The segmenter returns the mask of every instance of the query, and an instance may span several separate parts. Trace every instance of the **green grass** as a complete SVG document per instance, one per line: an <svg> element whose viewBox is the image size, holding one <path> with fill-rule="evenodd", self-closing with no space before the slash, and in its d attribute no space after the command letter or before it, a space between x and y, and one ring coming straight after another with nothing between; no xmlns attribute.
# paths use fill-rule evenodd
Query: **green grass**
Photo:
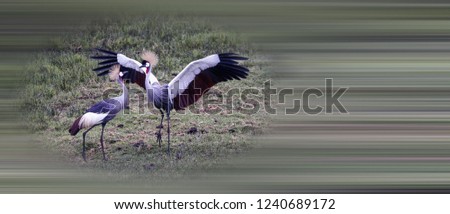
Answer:
<svg viewBox="0 0 450 214"><path fill-rule="evenodd" d="M105 137L108 159L107 163L102 161L99 140L101 127L94 128L87 136L87 163L83 162L81 156L81 133L74 137L70 136L68 129L74 120L83 114L89 106L102 99L102 92L108 88L118 89L117 85L97 76L91 71L97 63L88 56L96 54L91 50L97 46L121 52L132 58L139 59L139 51L145 48L156 52L160 58L159 64L154 69L154 73L162 83L167 83L186 65L192 61L214 53L227 52L235 52L251 58L243 64L250 68L251 73L247 79L240 81L233 81L219 84L215 88L220 96L225 96L219 91L226 91L233 88L261 87L268 75L265 69L264 58L256 54L246 42L235 33L224 31L205 21L189 17L177 17L155 16L144 18L130 18L119 20L103 20L86 26L53 40L51 47L38 53L26 69L27 83L23 94L24 100L22 107L28 114L24 116L30 121L29 127L39 138L45 148L52 151L63 160L85 168L100 169L121 177L152 174L151 179L181 176L189 172L200 171L216 167L220 163L245 152L252 147L251 136L263 133L269 119L262 111L252 115L236 113L238 106L226 106L235 112L212 115L205 113L198 115L190 113L171 113L171 130L172 156L166 155L167 137L164 129L163 136L163 148L158 148L155 135L160 120L159 113L146 111L144 115L140 113L136 93L130 92L131 105L128 113L119 115L106 126ZM187 132L193 126L202 132L195 134L188 134ZM130 90L144 92L136 85L129 85ZM137 148L132 145L142 140L146 146ZM240 100L235 100L233 104L238 104Z"/></svg>

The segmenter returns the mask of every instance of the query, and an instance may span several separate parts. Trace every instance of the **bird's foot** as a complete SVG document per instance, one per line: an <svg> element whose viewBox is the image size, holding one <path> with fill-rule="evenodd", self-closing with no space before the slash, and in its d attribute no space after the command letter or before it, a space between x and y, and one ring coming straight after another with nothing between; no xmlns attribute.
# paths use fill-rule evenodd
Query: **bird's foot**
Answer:
<svg viewBox="0 0 450 214"><path fill-rule="evenodd" d="M161 147L162 137L161 132L157 132L156 134L157 138L157 142L159 145L159 147Z"/></svg>

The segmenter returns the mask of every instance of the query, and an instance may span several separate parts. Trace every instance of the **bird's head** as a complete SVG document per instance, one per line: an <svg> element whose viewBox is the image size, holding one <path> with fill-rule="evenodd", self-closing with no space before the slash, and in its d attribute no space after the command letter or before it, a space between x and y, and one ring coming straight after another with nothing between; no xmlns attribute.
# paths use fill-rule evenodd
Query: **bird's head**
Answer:
<svg viewBox="0 0 450 214"><path fill-rule="evenodd" d="M156 54L153 52L144 50L141 54L141 58L143 59L141 68L145 68L145 71L147 75L151 71L151 69L156 66L158 62L158 58Z"/></svg>
<svg viewBox="0 0 450 214"><path fill-rule="evenodd" d="M148 61L144 60L140 63L143 64L139 67L141 68L145 68L145 71L147 75L151 70L151 65Z"/></svg>

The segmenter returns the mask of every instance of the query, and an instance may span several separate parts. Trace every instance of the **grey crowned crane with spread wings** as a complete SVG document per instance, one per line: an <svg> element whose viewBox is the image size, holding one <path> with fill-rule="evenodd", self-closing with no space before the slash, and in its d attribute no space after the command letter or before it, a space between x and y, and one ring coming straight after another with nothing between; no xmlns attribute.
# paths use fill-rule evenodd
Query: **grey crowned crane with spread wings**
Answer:
<svg viewBox="0 0 450 214"><path fill-rule="evenodd" d="M161 131L165 111L167 117L168 125L167 129L168 139L168 147L167 151L170 155L170 111L173 109L178 110L182 110L194 103L206 92L213 86L218 83L230 80L239 80L247 77L249 70L245 67L238 64L237 60L248 60L246 58L233 53L214 54L192 62L187 65L176 77L167 84L160 84L152 70L158 60L157 56L153 53L145 50L141 55L142 61L141 63L122 54L107 50L101 49L96 49L103 55L93 56L91 58L96 60L100 60L98 68L92 69L100 76L107 74L108 70L111 66L119 64L121 70L124 74L123 78L127 79L145 89L146 89L149 103L153 103L155 107L159 109L161 113L161 122L157 136L157 141L161 148Z"/></svg>
<svg viewBox="0 0 450 214"><path fill-rule="evenodd" d="M74 136L82 129L87 129L83 134L83 145L82 156L85 162L86 160L86 153L85 138L88 132L93 128L101 124L102 128L100 140L103 158L103 160L106 160L106 154L105 156L103 137L104 129L107 123L111 120L128 105L128 91L123 81L123 73L119 71L120 67L119 65L115 65L111 67L110 74L110 80L116 80L122 88L122 94L119 96L104 100L95 104L90 108L80 117L75 120L73 124L69 130L69 133Z"/></svg>

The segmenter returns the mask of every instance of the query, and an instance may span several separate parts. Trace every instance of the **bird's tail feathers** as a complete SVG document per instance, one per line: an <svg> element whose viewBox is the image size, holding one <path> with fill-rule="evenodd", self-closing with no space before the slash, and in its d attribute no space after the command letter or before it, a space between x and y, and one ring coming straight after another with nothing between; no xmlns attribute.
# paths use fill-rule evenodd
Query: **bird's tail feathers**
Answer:
<svg viewBox="0 0 450 214"><path fill-rule="evenodd" d="M80 121L82 117L80 117L76 119L73 124L69 130L69 133L73 136L75 136L80 130L81 129L79 125L79 121Z"/></svg>

